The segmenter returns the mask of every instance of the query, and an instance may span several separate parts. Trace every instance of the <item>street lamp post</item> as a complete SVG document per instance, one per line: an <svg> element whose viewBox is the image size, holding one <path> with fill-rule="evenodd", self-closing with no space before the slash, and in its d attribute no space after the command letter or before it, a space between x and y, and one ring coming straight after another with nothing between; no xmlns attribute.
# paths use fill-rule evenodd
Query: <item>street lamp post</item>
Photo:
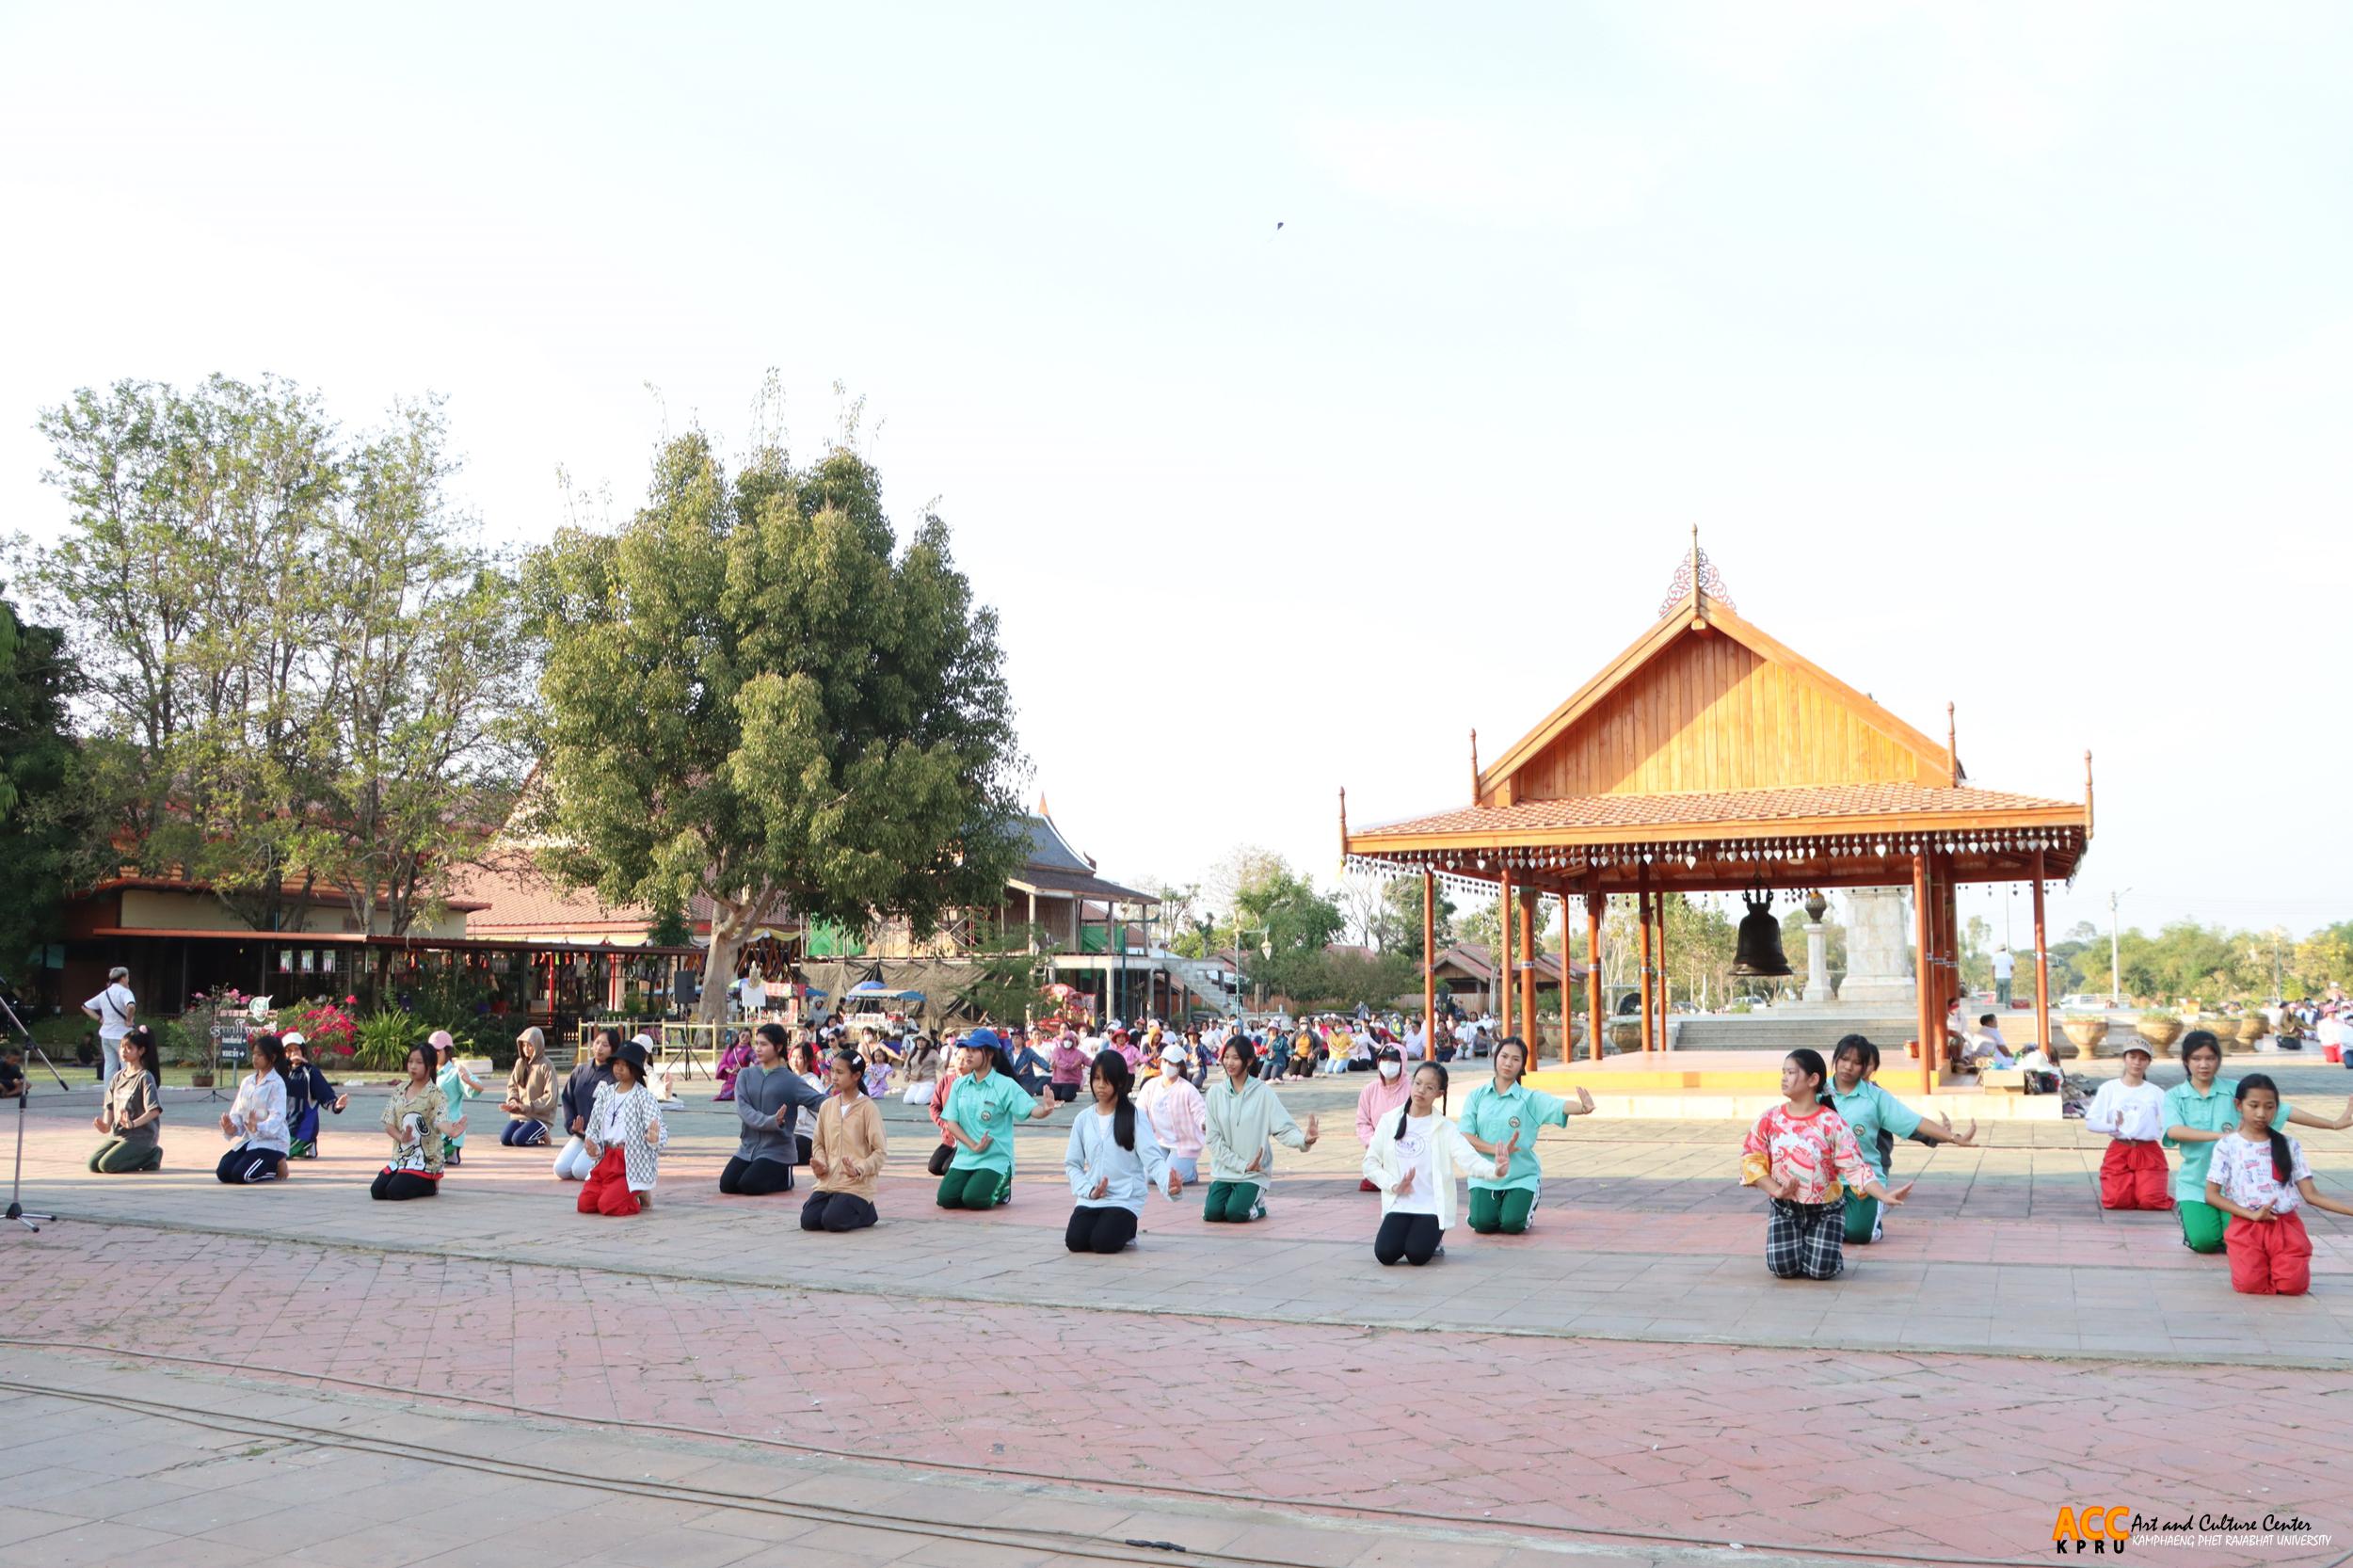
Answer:
<svg viewBox="0 0 2353 1568"><path fill-rule="evenodd" d="M2111 914L2111 1007L2121 1007L2121 1000L2119 924L2119 905L2121 897L2132 889L2126 888L2120 890L2112 890L2108 899Z"/></svg>

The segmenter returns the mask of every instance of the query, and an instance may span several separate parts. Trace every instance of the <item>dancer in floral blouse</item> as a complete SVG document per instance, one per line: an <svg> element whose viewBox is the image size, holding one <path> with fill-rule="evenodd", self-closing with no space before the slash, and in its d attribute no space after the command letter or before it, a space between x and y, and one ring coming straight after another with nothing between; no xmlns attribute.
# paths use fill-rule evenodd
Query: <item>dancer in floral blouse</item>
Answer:
<svg viewBox="0 0 2353 1568"><path fill-rule="evenodd" d="M1785 1057L1780 1082L1785 1102L1762 1113L1743 1143L1742 1183L1762 1187L1772 1202L1766 1253L1769 1270L1779 1278L1835 1278L1843 1271L1844 1199L1849 1187L1889 1207L1902 1205L1913 1184L1890 1192L1875 1177L1845 1119L1820 1100L1829 1071L1818 1052L1802 1048Z"/></svg>

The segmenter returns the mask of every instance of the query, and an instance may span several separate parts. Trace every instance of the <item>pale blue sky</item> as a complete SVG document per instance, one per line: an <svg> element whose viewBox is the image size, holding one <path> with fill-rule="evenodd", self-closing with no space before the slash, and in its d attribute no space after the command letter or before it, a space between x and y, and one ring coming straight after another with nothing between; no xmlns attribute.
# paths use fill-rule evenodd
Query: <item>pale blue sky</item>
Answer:
<svg viewBox="0 0 2353 1568"><path fill-rule="evenodd" d="M1745 615L1933 732L1950 697L1977 782L2074 797L2087 744L2100 752L2100 835L2062 924L2131 886L2126 916L2310 925L2353 912L2337 803L2353 762L2341 675L2353 400L2353 14L2336 6L750 7L75 8L0 6L0 278L11 305L0 371L0 529L55 527L33 413L83 383L275 371L322 389L356 423L402 392L446 392L473 502L499 533L536 540L559 521L558 466L632 503L664 417L740 434L764 368L781 368L796 448L810 452L836 427L836 379L866 398L867 439L903 519L936 496L982 596L1001 607L1025 744L1064 828L1113 874L1189 876L1244 840L1334 875L1336 788L1362 822L1459 804L1471 725L1498 751L1647 624L1695 521Z"/></svg>

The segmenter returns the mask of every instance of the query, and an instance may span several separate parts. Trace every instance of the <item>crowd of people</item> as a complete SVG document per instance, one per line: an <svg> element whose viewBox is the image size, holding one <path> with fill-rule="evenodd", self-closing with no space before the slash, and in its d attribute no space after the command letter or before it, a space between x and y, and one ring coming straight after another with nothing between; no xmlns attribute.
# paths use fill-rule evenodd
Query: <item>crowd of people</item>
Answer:
<svg viewBox="0 0 2353 1568"><path fill-rule="evenodd" d="M800 1227L841 1234L873 1225L889 1144L876 1096L895 1091L924 1109L938 1137L927 1162L940 1210L990 1209L1013 1201L1016 1128L1072 1110L1063 1160L1072 1204L1064 1242L1072 1253L1113 1254L1133 1243L1147 1200L1201 1185L1204 1224L1250 1224L1268 1214L1278 1146L1306 1153L1321 1140L1320 1117L1294 1120L1277 1089L1289 1077L1363 1070L1354 1112L1361 1191L1380 1196L1372 1252L1382 1265L1432 1263L1458 1221L1487 1236L1527 1233L1543 1192L1539 1134L1595 1110L1591 1095L1554 1096L1527 1085L1528 1048L1514 1036L1498 1041L1458 1108L1451 1099L1450 1062L1420 1048L1422 1035L1368 1018L1258 1028L1066 1023L943 1036L836 1023L800 1032L772 1020L748 1031L724 1087L739 1121L739 1144L716 1182L729 1197L788 1193L808 1173ZM2292 1126L2353 1128L2353 1102L2333 1119L2288 1104L2266 1074L2221 1080L2222 1045L2202 1029L2181 1041L2185 1081L2162 1092L2148 1080L2152 1053L2136 1038L2087 1109L2088 1126L2109 1139L2098 1180L2104 1208L2173 1210L2191 1251L2227 1254L2235 1289L2294 1295L2309 1289L2312 1245L2298 1212L2308 1207L2353 1216L2353 1207L2318 1192ZM1876 1243L1913 1189L1890 1178L1897 1142L1973 1146L1977 1129L1925 1118L1875 1083L1881 1053L1865 1036L1847 1035L1828 1062L1809 1048L1784 1059L1780 1100L1759 1115L1743 1139L1739 1176L1769 1201L1765 1261L1777 1277L1829 1280L1843 1272L1845 1247ZM552 1165L584 1213L629 1216L650 1208L670 1135L648 1038L603 1027L559 1087L538 1028L522 1031L502 1100L502 1146L535 1147L564 1138ZM320 1118L349 1104L292 1033L253 1039L250 1066L220 1118L219 1182L251 1186L285 1179L290 1160L316 1156ZM392 1202L430 1197L463 1159L471 1101L486 1093L441 1031L410 1050L379 1121L390 1149L371 1196ZM160 1169L162 1108L152 1032L135 1023L115 1042L120 1059L92 1126L104 1137L88 1168L107 1176Z"/></svg>

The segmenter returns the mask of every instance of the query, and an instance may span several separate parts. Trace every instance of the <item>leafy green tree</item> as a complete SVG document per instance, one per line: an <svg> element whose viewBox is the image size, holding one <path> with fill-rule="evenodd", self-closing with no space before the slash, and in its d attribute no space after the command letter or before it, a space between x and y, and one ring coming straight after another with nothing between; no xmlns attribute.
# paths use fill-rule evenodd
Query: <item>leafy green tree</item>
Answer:
<svg viewBox="0 0 2353 1568"><path fill-rule="evenodd" d="M90 876L124 859L158 873L179 869L206 883L257 929L280 927L286 880L296 873L296 840L307 827L324 745L318 701L322 634L331 617L323 528L338 491L334 430L314 395L276 378L250 385L216 376L191 392L126 379L102 393L87 389L40 417L55 460L47 478L69 501L68 529L35 571L47 608L70 628L92 696L97 742L86 784L92 805L118 823L91 838L80 872Z"/></svg>
<svg viewBox="0 0 2353 1568"><path fill-rule="evenodd" d="M1385 911L1379 929L1378 948L1384 952L1394 951L1411 953L1417 972L1423 935L1423 888L1419 876L1403 876L1387 881L1383 890ZM1454 940L1454 918L1456 907L1442 883L1438 886L1433 937L1435 948L1442 950Z"/></svg>
<svg viewBox="0 0 2353 1568"><path fill-rule="evenodd" d="M545 631L543 788L535 798L552 872L614 902L680 908L699 892L715 906L700 1014L716 1018L740 944L756 920L776 909L863 931L885 914L904 919L920 940L955 908L993 905L1027 849L1015 792L1019 765L994 611L978 605L951 558L946 524L927 514L902 550L883 508L879 474L855 452L838 447L801 470L767 440L731 474L698 430L658 449L648 502L615 534L568 528L533 560L525 582Z"/></svg>
<svg viewBox="0 0 2353 1568"><path fill-rule="evenodd" d="M525 765L523 722L534 667L533 630L522 623L516 584L503 562L477 543L472 520L456 510L446 487L456 468L438 402L397 406L391 427L368 440L347 461L346 500L326 533L332 570L326 595L334 612L322 636L328 657L322 708L328 740L317 786L321 808L296 850L304 870L343 891L360 930L406 931L444 891L447 872L477 852L483 824L500 814L476 803L502 798Z"/></svg>
<svg viewBox="0 0 2353 1568"><path fill-rule="evenodd" d="M0 598L0 974L18 981L25 977L19 966L32 949L57 937L70 851L81 828L78 797L72 788L77 754L67 728L67 706L79 680L59 631L21 621L12 604Z"/></svg>
<svg viewBox="0 0 2353 1568"><path fill-rule="evenodd" d="M1323 950L1338 936L1347 922L1336 901L1317 891L1310 881L1290 870L1279 857L1265 857L1234 893L1234 914L1228 927L1243 952L1243 967L1254 987L1300 999L1320 981Z"/></svg>

